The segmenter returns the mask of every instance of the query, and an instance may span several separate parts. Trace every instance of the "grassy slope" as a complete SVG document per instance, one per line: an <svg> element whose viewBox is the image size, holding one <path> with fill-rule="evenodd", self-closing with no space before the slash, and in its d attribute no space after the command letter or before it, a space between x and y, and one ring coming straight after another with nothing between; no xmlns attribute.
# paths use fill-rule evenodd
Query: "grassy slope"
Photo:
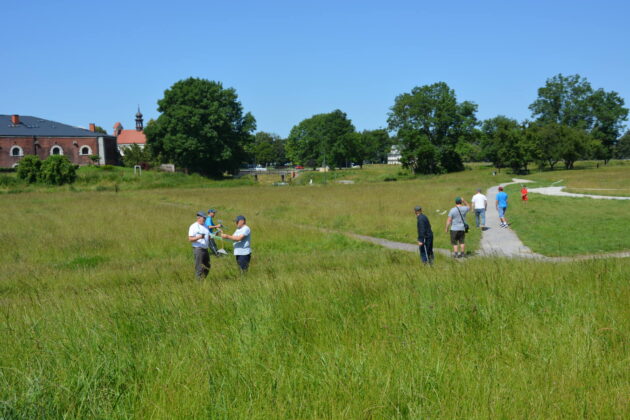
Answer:
<svg viewBox="0 0 630 420"><path fill-rule="evenodd" d="M629 262L624 260L553 264L500 260L471 260L463 264L439 257L433 269L422 268L414 254L391 252L372 245L295 226L322 224L344 230L366 224L377 234L392 230L402 238L413 237L412 205L430 203L430 211L449 206L450 197L486 180L487 174L472 173L394 183L278 188L177 189L113 193L18 194L0 202L0 330L0 417L135 417L180 418L203 417L260 418L279 417L380 418L403 417L627 417L630 376L627 366L630 320ZM250 216L254 245L253 267L246 278L240 278L232 258L214 260L210 279L202 284L192 279L192 261L185 233L195 210L219 203L224 220L242 211Z"/></svg>

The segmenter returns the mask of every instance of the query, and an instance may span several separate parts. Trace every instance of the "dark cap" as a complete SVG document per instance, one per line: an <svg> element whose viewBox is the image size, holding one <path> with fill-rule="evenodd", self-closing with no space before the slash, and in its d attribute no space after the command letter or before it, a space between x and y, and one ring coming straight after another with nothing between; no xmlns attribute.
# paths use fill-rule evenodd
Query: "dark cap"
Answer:
<svg viewBox="0 0 630 420"><path fill-rule="evenodd" d="M214 209L208 209L207 213L216 213L216 210Z"/></svg>
<svg viewBox="0 0 630 420"><path fill-rule="evenodd" d="M241 220L246 221L246 220L245 216L241 215L237 216L234 220L236 222L240 221Z"/></svg>
<svg viewBox="0 0 630 420"><path fill-rule="evenodd" d="M414 209L415 212L419 212L422 211L422 207L420 206L415 206Z"/></svg>
<svg viewBox="0 0 630 420"><path fill-rule="evenodd" d="M462 202L462 198L458 196L458 197L455 198L455 203L457 204L461 204Z"/></svg>
<svg viewBox="0 0 630 420"><path fill-rule="evenodd" d="M205 213L202 211L200 211L195 214L199 217L203 217L205 219L207 217Z"/></svg>
<svg viewBox="0 0 630 420"><path fill-rule="evenodd" d="M504 187L503 189L503 186L499 186L498 189L499 191L503 191Z"/></svg>

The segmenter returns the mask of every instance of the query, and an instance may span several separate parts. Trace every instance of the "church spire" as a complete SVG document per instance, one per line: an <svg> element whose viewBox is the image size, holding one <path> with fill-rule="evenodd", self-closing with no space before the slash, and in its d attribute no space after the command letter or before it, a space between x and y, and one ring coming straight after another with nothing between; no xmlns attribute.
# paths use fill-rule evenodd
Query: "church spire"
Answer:
<svg viewBox="0 0 630 420"><path fill-rule="evenodd" d="M143 131L143 115L140 111L139 104L138 106L138 110L136 114L136 130L139 131Z"/></svg>

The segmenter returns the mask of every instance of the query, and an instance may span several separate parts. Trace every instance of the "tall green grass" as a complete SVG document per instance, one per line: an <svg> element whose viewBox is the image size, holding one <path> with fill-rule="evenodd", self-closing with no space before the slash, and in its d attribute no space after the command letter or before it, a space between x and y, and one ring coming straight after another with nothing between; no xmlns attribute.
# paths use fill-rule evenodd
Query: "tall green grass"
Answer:
<svg viewBox="0 0 630 420"><path fill-rule="evenodd" d="M415 254L387 250L337 233L322 233L319 226L415 241L413 205L422 204L430 210L449 207L451 198L496 180L484 171L402 182L279 188L265 187L158 189L148 191L24 193L0 201L0 418L486 418L627 417L630 374L628 367L630 324L629 260L607 260L560 264L494 259L451 260L438 255L434 267L423 267ZM246 214L252 230L253 260L249 273L241 275L232 256L213 260L210 275L206 281L194 280L192 254L185 236L196 211L216 206L225 224L238 213ZM436 230L444 219L431 215Z"/></svg>

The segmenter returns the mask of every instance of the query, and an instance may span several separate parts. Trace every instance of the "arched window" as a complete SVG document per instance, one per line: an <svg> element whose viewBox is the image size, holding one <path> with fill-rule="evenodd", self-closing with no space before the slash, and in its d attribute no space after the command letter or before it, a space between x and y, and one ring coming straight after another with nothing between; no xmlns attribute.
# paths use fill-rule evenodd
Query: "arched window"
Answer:
<svg viewBox="0 0 630 420"><path fill-rule="evenodd" d="M18 167L18 163L14 163L12 166L12 168L16 169Z"/></svg>
<svg viewBox="0 0 630 420"><path fill-rule="evenodd" d="M20 146L15 145L11 147L10 152L10 156L16 156L14 157L22 156L24 155L23 150Z"/></svg>
<svg viewBox="0 0 630 420"><path fill-rule="evenodd" d="M92 151L90 147L88 146L81 146L80 151L80 155L92 155Z"/></svg>
<svg viewBox="0 0 630 420"><path fill-rule="evenodd" d="M53 155L64 155L63 150L60 146L56 145L52 147L51 150L50 154Z"/></svg>

